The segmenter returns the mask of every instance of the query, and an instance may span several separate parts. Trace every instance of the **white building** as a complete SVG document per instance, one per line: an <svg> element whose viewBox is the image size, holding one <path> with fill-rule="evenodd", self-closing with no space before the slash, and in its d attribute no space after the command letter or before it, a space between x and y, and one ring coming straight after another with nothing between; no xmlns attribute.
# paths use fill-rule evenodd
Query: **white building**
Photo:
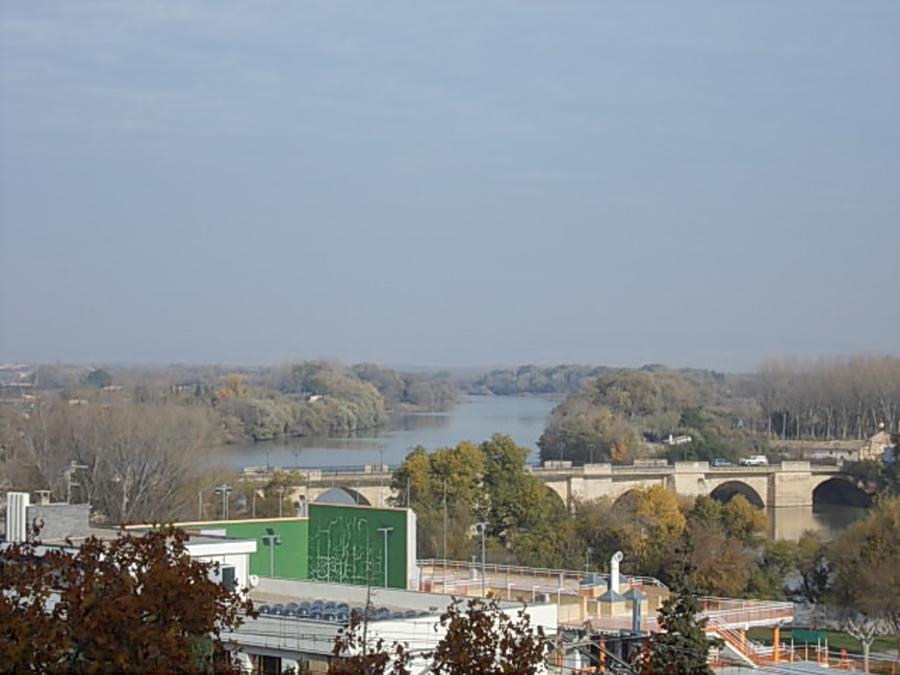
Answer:
<svg viewBox="0 0 900 675"><path fill-rule="evenodd" d="M369 645L383 637L387 649L396 642L405 643L414 657L411 670L415 673L428 673L428 665L423 655L434 648L446 632L440 625L440 616L454 600L450 595L403 590L268 578L263 577L250 594L260 615L257 619L248 619L236 632L223 635L223 639L233 641L243 669L250 672L280 672L288 668L306 667L313 673L325 673L334 658L331 654L338 631L346 625L353 609L365 616L367 605L370 618L367 627ZM549 635L556 631L557 611L555 602L529 605L528 612L533 626L542 626ZM519 602L503 601L501 610L514 618L523 605Z"/></svg>
<svg viewBox="0 0 900 675"><path fill-rule="evenodd" d="M121 529L106 527L92 527L89 522L90 508L89 504L51 503L44 501L31 504L30 494L22 492L7 492L5 538L0 547L10 543L23 541L36 523L40 522L42 526L40 538L42 547L76 548L87 538L92 536L105 540L111 540L121 535ZM248 588L253 584L249 574L249 555L256 552L257 541L194 533L189 533L189 538L185 545L188 552L195 559L219 563L218 569L214 571L214 578L235 588ZM128 534L139 535L140 531L130 530Z"/></svg>

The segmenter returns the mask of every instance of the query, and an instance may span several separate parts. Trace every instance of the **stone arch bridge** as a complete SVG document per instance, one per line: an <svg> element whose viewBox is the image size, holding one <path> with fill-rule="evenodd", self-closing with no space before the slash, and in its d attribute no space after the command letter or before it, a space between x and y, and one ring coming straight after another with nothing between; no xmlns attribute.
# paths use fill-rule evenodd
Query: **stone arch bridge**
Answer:
<svg viewBox="0 0 900 675"><path fill-rule="evenodd" d="M605 497L615 500L631 490L658 485L685 496L709 495L725 501L736 494L742 494L759 508L812 507L817 490L827 483L838 483L849 489L850 485L840 468L833 466L812 465L807 461L788 461L767 466L745 466L713 467L707 462L689 462L661 465L612 465L607 463L559 467L552 463L530 469L571 508L577 500L590 500ZM292 497L300 503L315 501L327 494L329 502L335 498L351 503L383 505L394 495L391 487L392 469L385 464L343 469L299 469L303 483L293 490ZM248 468L244 473L250 477L256 475L262 480L266 476Z"/></svg>

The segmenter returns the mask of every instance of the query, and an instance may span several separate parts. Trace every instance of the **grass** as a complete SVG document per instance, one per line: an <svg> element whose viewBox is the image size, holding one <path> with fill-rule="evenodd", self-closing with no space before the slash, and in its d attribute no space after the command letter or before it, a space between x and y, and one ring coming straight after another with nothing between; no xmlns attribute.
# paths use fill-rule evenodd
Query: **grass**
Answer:
<svg viewBox="0 0 900 675"><path fill-rule="evenodd" d="M862 654L862 648L858 640L846 633L841 631L825 630L828 640L829 651L839 651L846 648L847 653ZM892 636L876 638L871 647L871 654L897 649L897 642ZM749 639L767 645L772 643L772 630L765 628L751 628L747 634ZM791 629L781 629L781 642L790 642L792 633ZM802 643L797 643L794 648L802 647Z"/></svg>

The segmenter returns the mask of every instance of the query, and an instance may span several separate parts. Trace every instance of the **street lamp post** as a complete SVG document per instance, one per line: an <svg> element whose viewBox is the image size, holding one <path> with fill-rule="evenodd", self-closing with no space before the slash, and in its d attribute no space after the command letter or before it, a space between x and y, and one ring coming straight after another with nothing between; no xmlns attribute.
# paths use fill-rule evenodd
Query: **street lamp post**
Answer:
<svg viewBox="0 0 900 675"><path fill-rule="evenodd" d="M215 489L216 494L220 494L222 497L222 519L227 521L228 515L228 495L232 490L231 485L223 484Z"/></svg>
<svg viewBox="0 0 900 675"><path fill-rule="evenodd" d="M388 584L388 537L394 528L385 526L377 529L377 530L384 538L384 587L387 588Z"/></svg>
<svg viewBox="0 0 900 675"><path fill-rule="evenodd" d="M280 486L278 489L279 497L279 501L278 508L279 518L283 517L283 497L285 490L285 486Z"/></svg>
<svg viewBox="0 0 900 675"><path fill-rule="evenodd" d="M379 481L380 503L383 507L384 503L384 449L382 446L379 450L380 463L378 471L379 473Z"/></svg>
<svg viewBox="0 0 900 675"><path fill-rule="evenodd" d="M482 597L486 597L486 567L485 544L485 540L486 522L483 521L476 524L481 535L481 550L482 584Z"/></svg>

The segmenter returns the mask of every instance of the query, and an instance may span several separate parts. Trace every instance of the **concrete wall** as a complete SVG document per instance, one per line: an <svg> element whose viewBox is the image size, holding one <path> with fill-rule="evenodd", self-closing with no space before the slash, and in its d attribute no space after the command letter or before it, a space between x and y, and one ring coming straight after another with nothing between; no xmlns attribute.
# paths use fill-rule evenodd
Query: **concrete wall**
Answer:
<svg viewBox="0 0 900 675"><path fill-rule="evenodd" d="M42 521L43 525L39 537L42 541L59 540L68 537L76 538L89 536L90 504L72 504L60 503L56 504L29 505L26 510L26 526L29 530L33 524Z"/></svg>

